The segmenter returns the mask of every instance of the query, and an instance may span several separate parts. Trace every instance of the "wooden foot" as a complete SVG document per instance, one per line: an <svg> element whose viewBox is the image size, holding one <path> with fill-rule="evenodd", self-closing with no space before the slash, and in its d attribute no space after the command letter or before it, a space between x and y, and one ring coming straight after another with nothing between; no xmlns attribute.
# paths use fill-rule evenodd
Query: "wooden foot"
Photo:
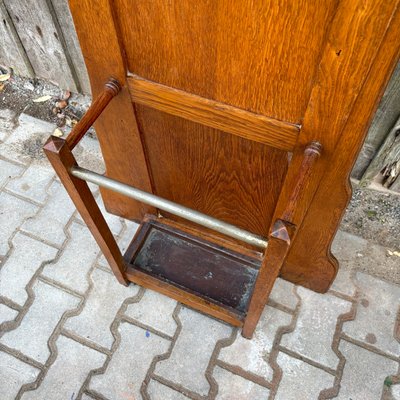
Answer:
<svg viewBox="0 0 400 400"><path fill-rule="evenodd" d="M88 186L86 182L72 176L69 172L71 167L77 165L76 161L72 153L65 140L55 137L50 137L44 147L44 151L49 160L82 217L95 239L112 269L116 277L121 284L127 285L128 281L125 276L125 264L122 255L114 238Z"/></svg>
<svg viewBox="0 0 400 400"><path fill-rule="evenodd" d="M295 232L295 226L287 222L281 220L277 220L274 225L270 236L267 249L259 272L251 299L248 311L243 325L242 334L245 338L251 339L257 324L270 295L273 286L288 253L292 239Z"/></svg>

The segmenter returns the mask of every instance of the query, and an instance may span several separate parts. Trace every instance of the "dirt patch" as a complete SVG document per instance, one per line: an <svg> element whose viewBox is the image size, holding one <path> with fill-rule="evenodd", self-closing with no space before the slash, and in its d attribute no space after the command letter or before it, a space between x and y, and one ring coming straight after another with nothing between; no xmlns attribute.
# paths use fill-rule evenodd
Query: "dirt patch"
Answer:
<svg viewBox="0 0 400 400"><path fill-rule="evenodd" d="M341 224L340 229L364 238L373 242L394 250L400 250L400 194L392 193L386 193L366 188L354 188L351 200Z"/></svg>

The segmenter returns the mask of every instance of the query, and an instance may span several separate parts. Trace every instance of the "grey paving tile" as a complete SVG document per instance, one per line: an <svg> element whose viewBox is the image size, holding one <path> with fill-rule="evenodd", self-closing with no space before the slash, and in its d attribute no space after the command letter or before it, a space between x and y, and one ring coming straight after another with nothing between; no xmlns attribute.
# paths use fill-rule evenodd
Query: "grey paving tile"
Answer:
<svg viewBox="0 0 400 400"><path fill-rule="evenodd" d="M11 133L15 126L15 122L14 120L17 114L13 111L8 109L1 109L0 112L0 141L4 141L10 133Z"/></svg>
<svg viewBox="0 0 400 400"><path fill-rule="evenodd" d="M27 115L25 114L21 114L18 119L18 126L13 130L12 134L5 138L4 142L0 144L0 155L8 159L22 163L26 165L32 161L46 163L45 156L42 150L43 145L54 129L55 125L49 123Z"/></svg>
<svg viewBox="0 0 400 400"><path fill-rule="evenodd" d="M47 190L51 182L55 175L53 171L47 166L31 164L24 172L21 176L10 180L6 187L7 190L11 192L36 202L43 204L46 200L48 196Z"/></svg>
<svg viewBox="0 0 400 400"><path fill-rule="evenodd" d="M393 334L397 316L400 305L400 286L388 283L363 273L356 273L356 283L361 292L355 320L343 323L343 332L353 338L364 342L370 344L379 349L394 356L399 356L400 352L400 343L395 339Z"/></svg>
<svg viewBox="0 0 400 400"><path fill-rule="evenodd" d="M130 317L142 323L170 336L173 336L176 330L177 325L172 315L177 303L175 300L158 293L151 290L146 290L140 302L131 304L127 308L125 314Z"/></svg>
<svg viewBox="0 0 400 400"><path fill-rule="evenodd" d="M87 228L77 223L73 222L70 226L68 230L70 237L63 252L58 260L55 263L47 264L43 270L42 275L55 281L79 293L83 294L87 290L89 286L87 274L97 258L99 251L98 246L93 237Z"/></svg>
<svg viewBox="0 0 400 400"><path fill-rule="evenodd" d="M339 269L336 277L331 287L331 289L346 296L355 297L356 293L356 287L354 283L352 270L344 268L342 264Z"/></svg>
<svg viewBox="0 0 400 400"><path fill-rule="evenodd" d="M232 345L221 349L218 359L228 364L239 367L244 370L259 376L267 380L272 380L273 371L268 362L268 358L271 351L276 334L279 327L289 325L292 319L291 315L268 306L267 305L256 328L253 338L249 340L242 337L239 332L237 337Z"/></svg>
<svg viewBox="0 0 400 400"><path fill-rule="evenodd" d="M181 393L176 391L154 380L150 380L150 381L147 387L147 392L151 400L187 400L190 399Z"/></svg>
<svg viewBox="0 0 400 400"><path fill-rule="evenodd" d="M4 256L9 250L8 240L17 228L19 228L26 218L34 216L38 209L38 207L32 204L17 198L9 194L0 191L0 256Z"/></svg>
<svg viewBox="0 0 400 400"><path fill-rule="evenodd" d="M29 365L6 353L0 352L0 380L1 400L15 400L16 397L22 385L30 383L35 381L40 371L39 369Z"/></svg>
<svg viewBox="0 0 400 400"><path fill-rule="evenodd" d="M269 391L268 389L243 378L217 366L214 370L213 376L218 385L218 393L215 400L232 400L251 399L258 400L267 399L269 395Z"/></svg>
<svg viewBox="0 0 400 400"><path fill-rule="evenodd" d="M70 318L65 322L64 327L78 335L99 345L110 349L114 341L114 338L110 330L110 326L115 318L117 312L125 299L136 295L139 290L139 286L131 284L128 288L119 284L115 277L109 273L96 268L91 275L93 286L90 291L82 311L79 315Z"/></svg>
<svg viewBox="0 0 400 400"><path fill-rule="evenodd" d="M155 374L163 377L188 389L201 395L205 395L209 392L210 386L205 376L206 370L215 347L219 340L228 338L232 332L232 328L211 318L187 308L183 308L179 314L179 319L182 325L182 328L169 358L158 362L155 369Z"/></svg>
<svg viewBox="0 0 400 400"><path fill-rule="evenodd" d="M41 363L45 363L50 354L47 342L63 314L68 310L76 308L79 302L78 298L38 280L33 288L35 299L21 323L17 328L4 334L0 341L3 344L24 354Z"/></svg>
<svg viewBox="0 0 400 400"><path fill-rule="evenodd" d="M51 185L49 189L50 198L40 210L35 217L28 220L24 223L21 229L57 246L62 246L66 238L64 230L65 226L75 211L75 207L69 197L63 186L55 180Z"/></svg>
<svg viewBox="0 0 400 400"><path fill-rule="evenodd" d="M97 392L109 399L116 400L137 399L141 399L140 389L152 361L155 356L163 354L169 349L170 342L152 333L150 334L141 328L130 324L122 322L118 330L121 336L121 341L105 371L104 374L94 375L89 384L90 390Z"/></svg>
<svg viewBox="0 0 400 400"><path fill-rule="evenodd" d="M14 320L18 313L17 311L3 304L0 304L0 325L5 322Z"/></svg>
<svg viewBox="0 0 400 400"><path fill-rule="evenodd" d="M28 295L25 288L34 275L45 261L49 261L55 258L58 250L54 248L18 232L14 237L12 241L13 247L9 256L4 263L0 271L0 295L9 299L22 306L28 298Z"/></svg>
<svg viewBox="0 0 400 400"><path fill-rule="evenodd" d="M272 291L270 295L270 299L293 310L295 309L298 302L298 298L296 296L293 292L294 286L293 284L285 280L278 278L275 282Z"/></svg>
<svg viewBox="0 0 400 400"><path fill-rule="evenodd" d="M36 390L25 392L22 397L23 400L65 400L76 399L81 388L90 371L101 367L104 363L106 359L106 355L99 352L74 341L61 335L56 341L57 353L57 357L54 363L50 367L44 379Z"/></svg>
<svg viewBox="0 0 400 400"><path fill-rule="evenodd" d="M7 181L14 178L20 176L18 175L22 174L24 168L21 166L16 165L10 162L0 159L0 188L7 183Z"/></svg>
<svg viewBox="0 0 400 400"><path fill-rule="evenodd" d="M334 382L334 377L326 372L302 361L291 357L284 353L279 353L277 360L278 364L282 370L282 378L276 395L274 400L305 400L318 399L319 393L323 390L332 387Z"/></svg>
<svg viewBox="0 0 400 400"><path fill-rule="evenodd" d="M339 395L334 399L343 400L351 400L381 399L385 378L388 376L397 374L398 364L393 361L355 345L342 340L339 346L339 351L342 353L346 360L340 385Z"/></svg>
<svg viewBox="0 0 400 400"><path fill-rule="evenodd" d="M339 361L338 358L331 348L331 345L336 327L337 320L340 315L351 310L351 303L329 294L319 294L304 288L299 287L298 290L302 302L294 331L283 335L281 345L299 354L325 366L335 369Z"/></svg>

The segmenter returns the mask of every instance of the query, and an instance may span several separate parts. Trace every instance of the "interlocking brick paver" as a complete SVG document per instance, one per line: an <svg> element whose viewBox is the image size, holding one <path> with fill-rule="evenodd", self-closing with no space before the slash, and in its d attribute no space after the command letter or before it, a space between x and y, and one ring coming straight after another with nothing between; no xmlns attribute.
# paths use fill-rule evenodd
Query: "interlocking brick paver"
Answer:
<svg viewBox="0 0 400 400"><path fill-rule="evenodd" d="M45 362L50 354L47 344L49 338L64 313L68 310L76 308L79 302L78 298L38 280L33 287L35 298L27 313L22 320L21 324L15 329L5 333L0 342L10 348L17 350L31 358L41 363Z"/></svg>
<svg viewBox="0 0 400 400"><path fill-rule="evenodd" d="M4 185L6 184L9 179L12 179L18 176L22 173L23 169L23 167L4 160L0 159L0 188Z"/></svg>
<svg viewBox="0 0 400 400"><path fill-rule="evenodd" d="M0 141L4 141L9 134L11 133L15 126L15 122L14 120L17 114L13 111L8 109L1 109L0 118Z"/></svg>
<svg viewBox="0 0 400 400"><path fill-rule="evenodd" d="M110 330L110 326L115 318L117 312L125 299L136 295L139 290L139 286L131 284L128 288L118 283L113 275L105 271L96 268L91 275L93 286L90 291L82 311L79 315L70 318L65 322L64 327L78 335L91 341L99 345L110 349L114 341L114 338Z"/></svg>
<svg viewBox="0 0 400 400"><path fill-rule="evenodd" d="M391 387L391 394L393 398L392 400L400 400L400 384L396 384Z"/></svg>
<svg viewBox="0 0 400 400"><path fill-rule="evenodd" d="M100 195L97 195L96 198L97 203L111 231L114 235L119 235L122 231L124 226L123 225L122 219L117 216L114 215L107 212L104 205L103 201ZM77 219L83 223L83 219L78 212Z"/></svg>
<svg viewBox="0 0 400 400"><path fill-rule="evenodd" d="M330 294L323 294L316 293L304 288L298 287L298 293L301 298L302 305L300 309L296 325L294 331L283 335L281 345L301 355L325 366L335 369L339 361L338 358L331 348L331 345L336 327L337 320L339 316L351 310L351 303Z"/></svg>
<svg viewBox="0 0 400 400"><path fill-rule="evenodd" d="M131 304L128 307L125 313L128 316L148 326L150 326L156 330L171 336L173 336L177 327L177 325L172 315L177 303L176 301L151 290L146 290L140 302Z"/></svg>
<svg viewBox="0 0 400 400"><path fill-rule="evenodd" d="M75 291L83 294L87 290L89 286L87 274L94 263L99 252L97 244L87 228L79 223L73 222L70 226L68 230L70 237L64 250L59 259L54 263L46 265L43 270L42 275L55 281Z"/></svg>
<svg viewBox="0 0 400 400"><path fill-rule="evenodd" d="M0 155L8 159L16 161L24 164L28 164L33 160L38 161L46 159L42 149L45 142L54 129L55 125L49 123L30 116L26 114L21 114L18 119L18 126L13 130L12 134L5 138L4 142L0 144Z"/></svg>
<svg viewBox="0 0 400 400"><path fill-rule="evenodd" d="M353 321L345 322L343 326L343 330L348 336L372 345L381 350L394 356L400 356L400 343L395 339L393 334L400 303L400 287L377 279L363 273L357 273L356 278L356 283L361 292L356 317Z"/></svg>
<svg viewBox="0 0 400 400"><path fill-rule="evenodd" d="M6 353L0 352L0 395L2 400L15 400L16 397L22 385L30 383L35 381L40 371L39 369L29 365Z"/></svg>
<svg viewBox="0 0 400 400"><path fill-rule="evenodd" d="M54 172L47 166L31 164L20 177L12 179L6 186L6 189L11 192L36 202L40 203L44 203L48 196L47 191L52 179L54 178Z"/></svg>
<svg viewBox="0 0 400 400"><path fill-rule="evenodd" d="M50 198L37 214L35 217L28 220L22 225L22 230L30 233L57 246L61 246L66 238L64 230L65 226L76 209L64 188L58 181L54 181L51 185L49 189Z"/></svg>
<svg viewBox="0 0 400 400"><path fill-rule="evenodd" d="M322 370L295 358L291 357L282 352L278 354L277 362L282 371L282 378L276 395L274 400L305 400L318 399L319 394L322 390L330 388L334 382L334 377L328 373Z"/></svg>
<svg viewBox="0 0 400 400"><path fill-rule="evenodd" d="M189 398L182 394L160 383L155 380L150 380L150 381L147 387L147 392L151 400L188 400Z"/></svg>
<svg viewBox="0 0 400 400"><path fill-rule="evenodd" d="M258 400L267 399L270 391L266 388L223 369L217 366L214 370L213 376L218 385L218 393L215 400L234 400L251 399Z"/></svg>
<svg viewBox="0 0 400 400"><path fill-rule="evenodd" d="M34 215L37 211L38 207L32 204L17 198L9 194L0 191L0 206L1 204L0 213L0 256L4 256L9 250L9 245L8 243L9 239L17 228L22 224L25 219Z"/></svg>
<svg viewBox="0 0 400 400"><path fill-rule="evenodd" d="M158 362L155 369L155 374L163 377L186 388L191 391L204 395L208 393L210 386L206 378L205 373L212 354L218 341L229 337L232 331L231 327L204 315L183 307L178 316L182 326L182 328L169 358Z"/></svg>
<svg viewBox="0 0 400 400"><path fill-rule="evenodd" d="M295 309L298 302L298 298L296 296L293 292L294 286L293 284L280 278L275 281L270 297L270 299L293 310Z"/></svg>
<svg viewBox="0 0 400 400"><path fill-rule="evenodd" d="M398 368L398 364L394 361L369 351L346 341L342 340L339 346L339 351L343 354L346 359L345 363L338 396L334 399L341 400L353 400L380 399L382 394L385 378L391 375L396 375Z"/></svg>
<svg viewBox="0 0 400 400"><path fill-rule="evenodd" d="M218 359L228 364L242 368L246 371L257 375L267 380L272 380L273 371L268 362L268 358L271 351L278 328L290 324L292 317L291 315L271 307L266 306L254 333L252 340L244 339L239 332L237 337L232 345L221 349Z"/></svg>
<svg viewBox="0 0 400 400"><path fill-rule="evenodd" d="M3 304L0 304L0 325L5 322L14 320L18 313L17 311Z"/></svg>
<svg viewBox="0 0 400 400"><path fill-rule="evenodd" d="M344 295L351 297L354 297L356 294L356 287L354 283L353 276L353 271L344 267L339 269L337 275L331 287L332 290Z"/></svg>
<svg viewBox="0 0 400 400"><path fill-rule="evenodd" d="M53 260L57 253L57 249L49 246L37 240L31 238L21 233L17 233L12 240L13 248L10 255L0 270L0 295L5 297L22 306L28 298L28 295L25 288L43 262Z"/></svg>
<svg viewBox="0 0 400 400"><path fill-rule="evenodd" d="M104 374L93 376L89 384L90 389L110 399L114 400L141 399L140 389L152 361L155 356L166 353L170 345L169 341L160 337L141 328L128 323L122 322L118 329L121 337L121 341L105 371Z"/></svg>
<svg viewBox="0 0 400 400"><path fill-rule="evenodd" d="M44 400L42 399L67 400L76 399L81 388L90 371L94 369L99 368L103 365L106 359L106 355L92 349L61 335L56 341L57 353L57 357L55 361L51 366L44 379L36 390L25 392L22 397L23 400Z"/></svg>
<svg viewBox="0 0 400 400"><path fill-rule="evenodd" d="M125 220L125 223L126 227L122 234L117 240L118 245L122 254L124 254L127 248L131 242L139 226L138 224L132 221ZM104 267L109 268L109 266L103 254L99 259L98 264Z"/></svg>

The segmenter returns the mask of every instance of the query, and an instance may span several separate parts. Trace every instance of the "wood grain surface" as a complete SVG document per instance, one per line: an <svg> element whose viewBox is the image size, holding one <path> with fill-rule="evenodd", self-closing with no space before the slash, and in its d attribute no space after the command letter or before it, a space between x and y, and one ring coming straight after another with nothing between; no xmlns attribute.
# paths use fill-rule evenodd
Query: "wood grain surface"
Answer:
<svg viewBox="0 0 400 400"><path fill-rule="evenodd" d="M176 116L239 136L246 139L274 147L283 150L292 151L296 143L299 129L297 125L287 123L258 114L253 113L218 102L149 81L135 75L131 75L127 79L130 90L132 101L172 115Z"/></svg>

